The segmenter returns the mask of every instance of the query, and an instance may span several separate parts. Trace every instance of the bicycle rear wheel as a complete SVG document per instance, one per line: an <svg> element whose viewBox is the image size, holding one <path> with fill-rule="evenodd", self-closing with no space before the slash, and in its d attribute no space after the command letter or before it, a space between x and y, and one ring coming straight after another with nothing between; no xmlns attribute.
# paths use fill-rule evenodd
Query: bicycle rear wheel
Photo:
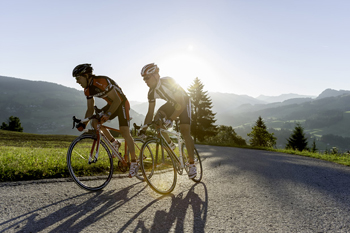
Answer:
<svg viewBox="0 0 350 233"><path fill-rule="evenodd" d="M74 181L82 188L89 191L96 191L100 190L106 186L110 181L112 177L113 173L113 160L109 150L105 143L102 140L101 142L97 159L93 160L90 164L89 161L91 151L93 158L95 158L97 142L95 135L87 134L86 135L82 135L73 141L70 146L67 153L67 163L68 169Z"/></svg>
<svg viewBox="0 0 350 233"><path fill-rule="evenodd" d="M140 164L143 176L150 187L156 192L160 194L167 194L173 191L175 187L177 179L177 174L172 156L170 154L171 152L166 148L161 146L157 141L157 139L150 139L143 144L141 151L140 157ZM145 156L148 159L141 159Z"/></svg>
<svg viewBox="0 0 350 233"><path fill-rule="evenodd" d="M194 148L194 164L196 165L197 173L196 177L192 178L192 180L196 182L200 182L202 178L203 175L201 158L200 157L196 148ZM182 149L183 161L185 165L185 169L188 174L189 168L188 169L189 162L189 158L187 149L185 145L186 144L182 144Z"/></svg>

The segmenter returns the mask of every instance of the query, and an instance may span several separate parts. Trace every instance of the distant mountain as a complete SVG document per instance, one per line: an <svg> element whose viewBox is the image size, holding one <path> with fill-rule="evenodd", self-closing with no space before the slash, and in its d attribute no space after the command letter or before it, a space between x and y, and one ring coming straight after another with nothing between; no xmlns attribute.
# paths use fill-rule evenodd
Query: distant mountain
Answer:
<svg viewBox="0 0 350 233"><path fill-rule="evenodd" d="M350 91L344 90L338 90L340 91L332 89L331 89L327 89L321 93L317 98L318 99L320 99L330 97L335 97L337 96L350 94Z"/></svg>
<svg viewBox="0 0 350 233"><path fill-rule="evenodd" d="M256 98L257 99L268 103L281 102L291 99L302 98L315 98L315 96L302 95L290 93L291 94L284 94L277 96L269 96L261 95Z"/></svg>
<svg viewBox="0 0 350 233"><path fill-rule="evenodd" d="M0 76L0 110L0 122L6 122L10 116L15 116L19 117L25 132L32 133L55 134L78 134L76 130L72 130L72 116L83 118L86 111L86 99L83 92L75 89L52 83L39 81L32 81L15 78ZM133 119L131 123L135 122L139 125L145 117L131 109L130 114ZM96 105L101 108L105 105L105 101L96 97ZM109 124L115 127L119 128L118 120L116 119Z"/></svg>
<svg viewBox="0 0 350 233"><path fill-rule="evenodd" d="M316 98L294 94L289 94L273 97L262 96L255 98L245 95L238 95L230 93L208 92L213 104L212 110L216 115L216 124L237 127L242 127L251 130L251 126L260 115L266 121L268 127L293 129L295 121L302 122L308 132L318 136L330 133L336 135L350 137L350 91L326 89ZM72 130L72 116L84 117L86 109L86 99L82 91L49 82L33 81L0 76L0 110L0 124L13 115L19 117L25 132L48 134L78 134L77 130ZM132 101L130 114L133 118L132 122L142 123L148 108L148 102L136 102ZM96 103L100 108L106 104L103 100L96 98ZM156 109L165 102L158 99ZM113 126L118 127L118 120L112 120ZM247 131L242 131L243 137Z"/></svg>
<svg viewBox="0 0 350 233"><path fill-rule="evenodd" d="M266 104L266 102L264 101L258 100L252 97L245 95L240 95L229 93L210 92L208 93L211 99L213 104L213 109L212 107L213 112L220 113L220 114L231 113L231 112L236 110L239 106L246 104L256 105L259 104Z"/></svg>

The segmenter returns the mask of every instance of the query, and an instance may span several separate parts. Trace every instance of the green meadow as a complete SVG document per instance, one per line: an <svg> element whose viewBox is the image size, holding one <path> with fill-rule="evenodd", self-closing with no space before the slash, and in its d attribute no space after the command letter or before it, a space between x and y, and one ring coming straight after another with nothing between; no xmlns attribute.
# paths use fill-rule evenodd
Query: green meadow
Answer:
<svg viewBox="0 0 350 233"><path fill-rule="evenodd" d="M0 182L7 181L33 180L36 179L61 178L70 177L66 161L67 152L71 142L78 136L60 135L44 135L23 133L0 130ZM120 172L116 170L117 165L115 161L115 173ZM123 153L122 148L121 151Z"/></svg>

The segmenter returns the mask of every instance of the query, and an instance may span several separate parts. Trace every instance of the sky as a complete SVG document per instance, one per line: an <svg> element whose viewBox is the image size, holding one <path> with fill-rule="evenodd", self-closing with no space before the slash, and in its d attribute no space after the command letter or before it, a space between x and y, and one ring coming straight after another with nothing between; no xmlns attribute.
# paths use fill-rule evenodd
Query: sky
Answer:
<svg viewBox="0 0 350 233"><path fill-rule="evenodd" d="M58 1L36 0L0 0L0 75L30 80L36 80L56 83L81 90L72 75L72 71L75 66L82 63L92 63L95 75L105 75L115 80L131 101L146 102L148 89L140 75L141 68L148 63L156 63L160 69L160 75L173 77L184 89L188 88L197 76L204 85L204 91L213 92L231 93L256 97L260 95L273 96L290 93L315 96L328 88L350 90L350 29L350 1L330 0L216 0L137 1L122 1L62 0Z"/></svg>

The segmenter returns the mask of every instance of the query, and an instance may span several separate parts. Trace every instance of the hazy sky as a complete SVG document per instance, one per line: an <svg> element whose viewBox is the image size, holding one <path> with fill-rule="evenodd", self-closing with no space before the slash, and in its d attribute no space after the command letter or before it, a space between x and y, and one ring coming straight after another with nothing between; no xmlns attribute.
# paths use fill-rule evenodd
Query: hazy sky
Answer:
<svg viewBox="0 0 350 233"><path fill-rule="evenodd" d="M255 97L262 95L276 96L285 93L294 93L306 95L317 95L327 88L350 90L350 1L328 0L237 0L223 1L219 0L133 1L121 1L61 0L57 1L37 0L0 0L0 75L32 80L39 80L57 83L70 87L82 89L71 76L73 67L81 63L89 63L93 65L95 74L106 75L114 79L122 88L129 100L140 101L147 101L147 88L140 75L140 70L146 64L153 62L159 65L161 76L170 76L176 79L186 90L197 76L203 82L205 90L248 95Z"/></svg>

